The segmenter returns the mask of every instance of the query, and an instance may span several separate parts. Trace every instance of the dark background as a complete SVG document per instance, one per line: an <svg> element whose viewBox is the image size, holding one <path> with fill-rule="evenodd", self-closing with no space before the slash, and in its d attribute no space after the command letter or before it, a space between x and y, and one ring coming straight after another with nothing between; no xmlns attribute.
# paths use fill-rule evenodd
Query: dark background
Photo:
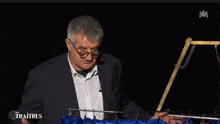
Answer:
<svg viewBox="0 0 220 124"><path fill-rule="evenodd" d="M179 57L185 44L185 40L190 36L195 40L200 40L219 41L219 3L192 3L188 4L184 3L175 4L157 3L152 4L148 3L52 3L13 4L5 3L1 3L0 8L1 15L0 18L1 31L0 40L0 69L1 79L0 86L1 90L0 99L0 120L9 120L8 115L9 111L16 110L21 103L22 95L29 71L38 65L52 58L60 55L67 51L64 40L67 34L67 26L72 19L81 15L90 15L97 19L101 24L105 33L103 41L104 51L120 59L122 63L123 70L122 79L125 93L140 106L146 110L151 111L156 110L174 68L174 64L177 63ZM198 46L195 49L191 59L187 67L183 70L179 70L162 108L163 110L168 108L172 110L182 110L186 113L190 110L194 110L195 113L209 113L213 114L215 109L219 111L219 67L214 46ZM208 18L199 18L199 12L204 10L208 12ZM191 47L188 48L189 53Z"/></svg>

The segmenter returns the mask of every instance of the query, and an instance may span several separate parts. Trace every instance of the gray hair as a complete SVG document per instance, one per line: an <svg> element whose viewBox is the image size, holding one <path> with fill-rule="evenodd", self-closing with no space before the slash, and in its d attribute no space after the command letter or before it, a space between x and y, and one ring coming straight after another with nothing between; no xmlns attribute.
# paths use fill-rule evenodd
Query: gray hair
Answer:
<svg viewBox="0 0 220 124"><path fill-rule="evenodd" d="M102 41L102 37L103 39L104 32L102 28L100 23L94 18L90 16L86 15L84 16L80 16L73 19L71 21L68 26L67 33L68 33L67 35L67 39L70 39L74 45L75 41L74 36L75 35L82 32L85 37L85 35L87 36L89 41L92 42L94 42L94 40L99 39L99 45Z"/></svg>

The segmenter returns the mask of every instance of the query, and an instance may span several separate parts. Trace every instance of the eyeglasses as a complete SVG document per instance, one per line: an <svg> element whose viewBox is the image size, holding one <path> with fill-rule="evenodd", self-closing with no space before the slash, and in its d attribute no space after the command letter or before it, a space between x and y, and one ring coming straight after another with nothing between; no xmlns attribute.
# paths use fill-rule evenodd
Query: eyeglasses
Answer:
<svg viewBox="0 0 220 124"><path fill-rule="evenodd" d="M71 43L76 50L79 55L81 59L85 59L91 52L91 54L93 58L93 59L97 59L99 54L98 51L90 52L85 51L81 52L78 51L73 43L71 41Z"/></svg>

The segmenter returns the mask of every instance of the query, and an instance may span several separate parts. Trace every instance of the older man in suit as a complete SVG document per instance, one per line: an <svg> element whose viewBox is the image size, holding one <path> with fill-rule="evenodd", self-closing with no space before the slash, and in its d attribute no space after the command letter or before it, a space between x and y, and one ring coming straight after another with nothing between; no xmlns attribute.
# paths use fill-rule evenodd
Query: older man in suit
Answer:
<svg viewBox="0 0 220 124"><path fill-rule="evenodd" d="M97 20L90 16L81 16L74 19L69 23L67 39L65 39L68 51L62 55L45 62L34 69L30 71L23 95L22 103L17 110L21 113L25 113L42 114L42 118L37 122L40 124L59 124L62 116L67 114L69 108L96 110L104 111L105 110L115 111L120 110L142 110L141 108L136 106L134 102L130 102L123 98L123 94L120 90L121 63L118 59L108 54L99 52L99 48L104 33L101 26ZM87 112L86 117L93 119L93 116L100 120L104 119L104 113L95 113ZM23 124L30 123L34 120L27 120L24 118L21 119L13 120L13 123L21 123ZM114 119L114 115L111 114L107 115L107 119ZM82 110L79 115L83 118L85 114ZM123 118L127 119L130 117L124 114ZM150 116L149 115L144 117L149 120ZM156 115L152 118L156 118L160 115ZM165 118L166 113L161 115Z"/></svg>

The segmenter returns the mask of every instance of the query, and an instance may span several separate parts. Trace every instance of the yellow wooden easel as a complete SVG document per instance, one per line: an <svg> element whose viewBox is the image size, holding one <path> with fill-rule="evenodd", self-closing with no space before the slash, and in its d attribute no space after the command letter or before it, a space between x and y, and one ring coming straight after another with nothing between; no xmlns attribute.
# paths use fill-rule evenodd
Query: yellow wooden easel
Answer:
<svg viewBox="0 0 220 124"><path fill-rule="evenodd" d="M154 114L158 114L159 111L161 111L161 109L165 100L170 89L174 80L179 69L181 64L188 49L190 45L190 44L195 45L215 45L216 52L217 50L217 45L220 45L220 41L192 41L192 38L188 37L185 42L186 42L181 54L176 65L172 74L165 90L158 106L156 111L158 111ZM217 58L219 63L218 52L215 53L217 53Z"/></svg>

